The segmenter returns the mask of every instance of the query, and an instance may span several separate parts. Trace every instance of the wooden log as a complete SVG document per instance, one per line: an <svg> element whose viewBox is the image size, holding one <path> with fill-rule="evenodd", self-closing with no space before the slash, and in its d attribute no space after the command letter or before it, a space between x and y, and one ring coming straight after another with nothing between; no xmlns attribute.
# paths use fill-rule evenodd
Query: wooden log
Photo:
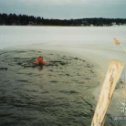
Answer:
<svg viewBox="0 0 126 126"><path fill-rule="evenodd" d="M123 68L124 65L121 62L117 61L112 61L109 66L104 82L101 90L99 98L95 111L94 116L92 121L91 126L103 126L104 124L105 115L111 102L113 93L115 89L117 81L118 81L122 72Z"/></svg>

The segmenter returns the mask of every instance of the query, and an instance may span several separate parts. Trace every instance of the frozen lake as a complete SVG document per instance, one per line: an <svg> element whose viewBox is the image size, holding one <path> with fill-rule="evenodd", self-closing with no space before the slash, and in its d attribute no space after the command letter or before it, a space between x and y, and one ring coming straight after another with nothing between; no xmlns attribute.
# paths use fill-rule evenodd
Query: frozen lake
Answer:
<svg viewBox="0 0 126 126"><path fill-rule="evenodd" d="M45 27L27 26L0 26L0 47L1 49L11 47L16 47L25 45L25 46L41 44L47 44L50 46L54 46L52 45L59 46L65 46L76 47L80 46L81 47L86 45L97 46L102 46L107 47L112 45L113 38L117 38L126 44L126 26L121 26L103 27Z"/></svg>

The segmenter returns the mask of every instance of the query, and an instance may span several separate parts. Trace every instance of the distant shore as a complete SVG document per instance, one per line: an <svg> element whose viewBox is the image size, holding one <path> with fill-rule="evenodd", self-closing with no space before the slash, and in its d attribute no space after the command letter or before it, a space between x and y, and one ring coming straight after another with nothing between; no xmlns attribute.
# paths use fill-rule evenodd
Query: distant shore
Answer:
<svg viewBox="0 0 126 126"><path fill-rule="evenodd" d="M0 25L28 25L35 26L33 25L38 26L36 25L41 26L104 26L121 25L126 25L126 19L120 18L105 18L99 17L101 18L97 17L99 18L96 17L90 18L72 19L46 19L42 17L38 17L26 15L23 15L19 14L21 15L12 14L0 13Z"/></svg>

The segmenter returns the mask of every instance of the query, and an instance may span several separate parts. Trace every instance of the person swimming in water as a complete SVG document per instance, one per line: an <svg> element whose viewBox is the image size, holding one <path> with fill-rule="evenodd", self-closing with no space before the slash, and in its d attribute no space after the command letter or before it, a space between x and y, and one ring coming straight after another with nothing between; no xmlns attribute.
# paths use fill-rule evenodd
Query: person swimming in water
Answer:
<svg viewBox="0 0 126 126"><path fill-rule="evenodd" d="M46 65L47 64L46 60L45 62L42 56L39 56L34 63L36 65Z"/></svg>
<svg viewBox="0 0 126 126"><path fill-rule="evenodd" d="M49 64L42 58L44 57L40 56L39 56L33 64L36 66L39 66L39 70L42 70L43 69L43 65Z"/></svg>

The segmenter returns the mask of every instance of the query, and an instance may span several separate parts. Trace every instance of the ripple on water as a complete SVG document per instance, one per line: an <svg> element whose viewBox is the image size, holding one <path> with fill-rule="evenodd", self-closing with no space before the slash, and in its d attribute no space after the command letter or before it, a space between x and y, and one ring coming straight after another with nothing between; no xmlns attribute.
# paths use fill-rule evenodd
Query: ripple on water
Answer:
<svg viewBox="0 0 126 126"><path fill-rule="evenodd" d="M9 64L3 64L6 66L2 67L0 65L0 80L0 126L86 126L90 125L91 119L92 119L94 106L92 105L93 101L92 96L90 90L97 84L96 80L89 77L92 76L96 77L94 69L93 71L93 66L86 61L80 59L76 57L65 56L64 54L51 53L47 51L47 54L44 54L44 56L49 63L46 67L45 65L41 71L36 67L32 67L32 62L34 62L36 58L36 55L41 55L43 52L32 51L34 50L28 51L18 51L14 50L16 51L12 51L0 53L0 61L4 62L8 59Z"/></svg>

